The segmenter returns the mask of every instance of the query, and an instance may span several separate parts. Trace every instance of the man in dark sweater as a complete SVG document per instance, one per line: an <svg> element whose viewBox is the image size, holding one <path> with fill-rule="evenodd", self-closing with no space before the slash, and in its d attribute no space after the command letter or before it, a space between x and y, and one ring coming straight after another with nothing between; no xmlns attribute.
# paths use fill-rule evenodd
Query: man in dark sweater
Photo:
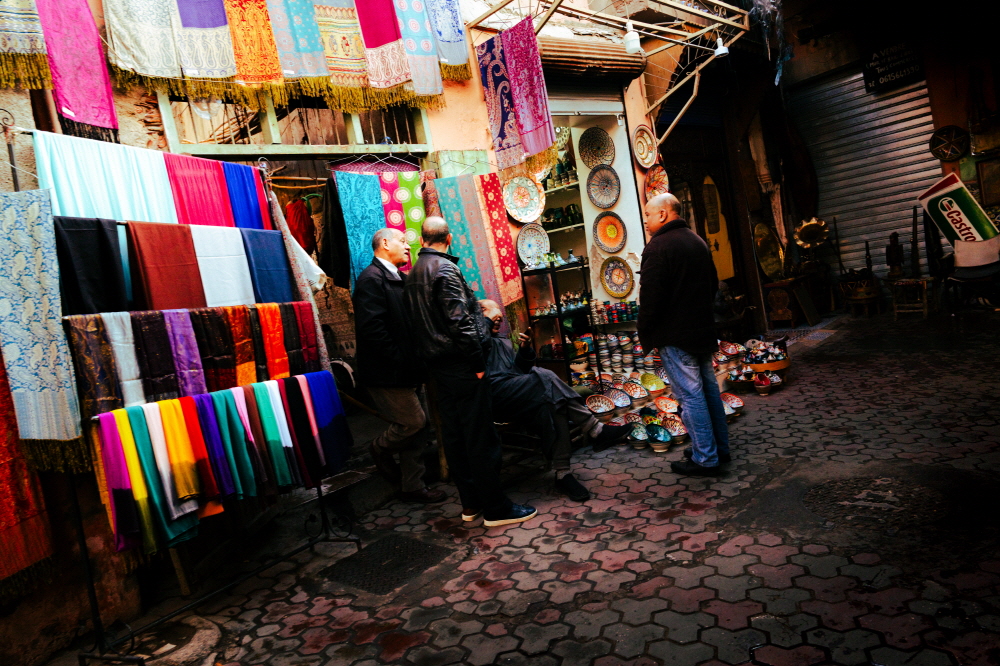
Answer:
<svg viewBox="0 0 1000 666"><path fill-rule="evenodd" d="M718 348L712 306L718 287L717 272L707 244L689 228L682 216L682 205L672 194L662 194L651 199L645 206L645 228L650 239L643 252L641 261L638 330L640 340L646 349L658 348L675 396L681 406L683 420L693 442L683 461L670 464L675 473L696 476L714 476L720 474L720 464L730 460L727 421L712 363L713 354Z"/></svg>

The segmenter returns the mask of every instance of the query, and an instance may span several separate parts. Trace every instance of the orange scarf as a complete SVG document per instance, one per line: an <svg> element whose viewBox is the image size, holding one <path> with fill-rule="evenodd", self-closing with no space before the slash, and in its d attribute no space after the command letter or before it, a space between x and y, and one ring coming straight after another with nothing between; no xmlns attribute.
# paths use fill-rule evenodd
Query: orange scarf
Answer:
<svg viewBox="0 0 1000 666"><path fill-rule="evenodd" d="M284 334L279 305L274 303L257 304L264 341L264 345L267 359L267 368L270 379L280 379L290 376L288 356L284 343Z"/></svg>
<svg viewBox="0 0 1000 666"><path fill-rule="evenodd" d="M249 85L270 84L279 84L284 81L278 53L268 12L266 0L224 0L225 10L231 33L237 71L236 80Z"/></svg>

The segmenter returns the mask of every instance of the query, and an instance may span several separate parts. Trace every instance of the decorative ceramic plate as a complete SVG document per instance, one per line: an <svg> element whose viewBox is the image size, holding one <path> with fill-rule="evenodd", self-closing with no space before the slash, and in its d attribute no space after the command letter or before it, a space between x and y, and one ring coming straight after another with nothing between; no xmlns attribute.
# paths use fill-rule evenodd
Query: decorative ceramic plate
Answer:
<svg viewBox="0 0 1000 666"><path fill-rule="evenodd" d="M514 219L526 223L531 223L538 219L544 211L545 197L542 187L537 181L526 176L517 176L508 181L503 190L503 198L506 209Z"/></svg>
<svg viewBox="0 0 1000 666"><path fill-rule="evenodd" d="M613 141L606 131L598 127L591 127L582 134L579 141L579 156L588 168L593 168L597 165L609 165L613 163L616 153Z"/></svg>
<svg viewBox="0 0 1000 666"><path fill-rule="evenodd" d="M619 408L631 406L631 399L628 394L622 390L616 389L609 389L604 395L613 401L615 406Z"/></svg>
<svg viewBox="0 0 1000 666"><path fill-rule="evenodd" d="M668 415L669 418L664 420L663 425L674 438L686 437L687 431L683 423L679 417L672 415Z"/></svg>
<svg viewBox="0 0 1000 666"><path fill-rule="evenodd" d="M647 425L661 425L661 417L654 415L647 415L642 415L643 424Z"/></svg>
<svg viewBox="0 0 1000 666"><path fill-rule="evenodd" d="M620 195L621 185L619 177L613 168L603 164L599 164L591 170L587 180L587 193L590 200L597 208L608 209L613 207L617 202Z"/></svg>
<svg viewBox="0 0 1000 666"><path fill-rule="evenodd" d="M661 425L651 424L646 426L647 432L651 440L658 442L671 442L672 437L668 430Z"/></svg>
<svg viewBox="0 0 1000 666"><path fill-rule="evenodd" d="M615 410L615 403L609 398L603 395L597 394L589 396L586 400L586 405L594 414L602 414Z"/></svg>
<svg viewBox="0 0 1000 666"><path fill-rule="evenodd" d="M656 138L652 130L646 125L642 124L636 127L633 133L632 142L633 151L638 164L644 168L648 169L656 163L657 157L657 151Z"/></svg>
<svg viewBox="0 0 1000 666"><path fill-rule="evenodd" d="M651 199L659 194L669 193L669 181L667 173L661 165L654 165L647 171L645 181L645 193L647 202Z"/></svg>
<svg viewBox="0 0 1000 666"><path fill-rule="evenodd" d="M616 426L620 426L627 425L627 421L621 417L617 417L607 422L607 425Z"/></svg>
<svg viewBox="0 0 1000 666"><path fill-rule="evenodd" d="M611 253L616 253L624 248L627 238L627 232L623 221L617 214L607 211L598 215L593 226L593 239L601 250Z"/></svg>
<svg viewBox="0 0 1000 666"><path fill-rule="evenodd" d="M739 397L731 393L720 393L720 397L725 404L731 407L735 410L741 410L744 406L744 401Z"/></svg>
<svg viewBox="0 0 1000 666"><path fill-rule="evenodd" d="M720 352L726 356L733 356L739 354L740 350L739 346L733 343L723 341L719 343L719 348Z"/></svg>
<svg viewBox="0 0 1000 666"><path fill-rule="evenodd" d="M634 277L631 269L626 262L617 257L608 257L603 263L600 270L601 283L609 295L616 298L625 298L632 291L634 284Z"/></svg>
<svg viewBox="0 0 1000 666"><path fill-rule="evenodd" d="M535 265L541 258L541 256L550 251L550 243L549 238L543 227L537 224L528 224L520 229L517 240L517 250L519 258L527 265Z"/></svg>
<svg viewBox="0 0 1000 666"><path fill-rule="evenodd" d="M644 388L648 391L662 391L666 386L662 379L653 374L645 373L641 377L641 382Z"/></svg>
<svg viewBox="0 0 1000 666"><path fill-rule="evenodd" d="M569 127L555 127L554 129L556 137L556 141L555 145L556 149L560 151L565 149L570 137L571 132Z"/></svg>
<svg viewBox="0 0 1000 666"><path fill-rule="evenodd" d="M679 405L677 401L665 396L663 396L656 398L655 403L658 410L669 413L677 413Z"/></svg>

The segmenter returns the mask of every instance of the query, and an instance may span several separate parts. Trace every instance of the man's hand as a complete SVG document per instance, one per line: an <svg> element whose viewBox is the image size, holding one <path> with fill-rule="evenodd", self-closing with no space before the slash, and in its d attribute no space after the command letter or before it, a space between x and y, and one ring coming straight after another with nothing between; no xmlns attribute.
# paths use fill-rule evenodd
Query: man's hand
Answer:
<svg viewBox="0 0 1000 666"><path fill-rule="evenodd" d="M484 377L485 373L486 372L477 372L476 374L476 378L478 379L482 379Z"/></svg>
<svg viewBox="0 0 1000 666"><path fill-rule="evenodd" d="M518 335L519 340L519 344L523 345L527 343L531 340L531 328L529 327L523 332Z"/></svg>

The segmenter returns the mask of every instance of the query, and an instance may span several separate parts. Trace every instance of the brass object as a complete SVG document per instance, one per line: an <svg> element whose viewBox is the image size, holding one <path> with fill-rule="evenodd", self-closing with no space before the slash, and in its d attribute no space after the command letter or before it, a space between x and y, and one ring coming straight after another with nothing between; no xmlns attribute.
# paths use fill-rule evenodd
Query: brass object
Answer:
<svg viewBox="0 0 1000 666"><path fill-rule="evenodd" d="M763 271L772 280L779 280L784 278L784 251L779 241L767 224L760 222L754 228L754 239L757 257Z"/></svg>
<svg viewBox="0 0 1000 666"><path fill-rule="evenodd" d="M804 220L799 224L794 233L794 241L801 247L805 249L811 249L816 248L823 244L827 240L829 233L829 229L826 222L813 217L809 221Z"/></svg>

